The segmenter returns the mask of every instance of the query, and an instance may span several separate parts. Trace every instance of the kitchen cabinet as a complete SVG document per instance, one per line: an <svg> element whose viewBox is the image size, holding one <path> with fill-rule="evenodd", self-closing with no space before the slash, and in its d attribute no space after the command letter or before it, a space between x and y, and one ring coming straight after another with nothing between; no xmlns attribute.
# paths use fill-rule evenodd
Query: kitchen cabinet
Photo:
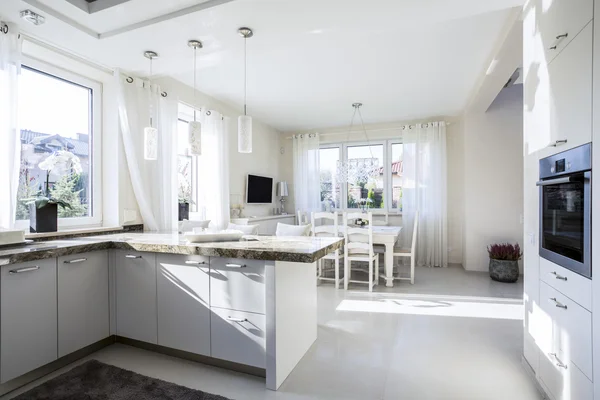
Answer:
<svg viewBox="0 0 600 400"><path fill-rule="evenodd" d="M265 262L257 260L222 258L215 257L210 259L211 265L211 291L210 295L211 299L211 307L215 307L264 314L265 312Z"/></svg>
<svg viewBox="0 0 600 400"><path fill-rule="evenodd" d="M157 344L157 299L156 256L152 253L121 250L115 250L114 258L116 267L116 291L117 335L154 344Z"/></svg>
<svg viewBox="0 0 600 400"><path fill-rule="evenodd" d="M158 344L164 346L197 354L210 356L210 296L209 257L157 254Z"/></svg>
<svg viewBox="0 0 600 400"><path fill-rule="evenodd" d="M20 264L8 265L1 268L0 277L0 383L4 383L10 380L33 370L57 359L57 262L55 258Z"/></svg>
<svg viewBox="0 0 600 400"><path fill-rule="evenodd" d="M64 356L101 340L109 336L109 288L108 265L108 250L61 257L58 258L58 357Z"/></svg>

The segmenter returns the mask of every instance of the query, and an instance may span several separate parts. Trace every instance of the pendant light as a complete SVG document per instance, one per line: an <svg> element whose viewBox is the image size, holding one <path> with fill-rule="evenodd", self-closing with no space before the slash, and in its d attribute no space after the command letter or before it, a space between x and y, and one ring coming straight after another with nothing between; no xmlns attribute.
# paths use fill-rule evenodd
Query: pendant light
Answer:
<svg viewBox="0 0 600 400"><path fill-rule="evenodd" d="M194 74L194 93L193 97L194 101L194 120L188 123L188 141L190 154L196 156L201 156L201 123L196 120L196 77L197 49L204 47L201 42L197 40L191 40L187 42L189 47L193 48L194 54L193 68Z"/></svg>
<svg viewBox="0 0 600 400"><path fill-rule="evenodd" d="M150 74L148 79L149 89L149 117L150 125L144 128L144 160L154 161L157 160L158 148L158 130L153 125L153 116L152 93L151 81L150 80L152 76L152 65L153 59L158 57L157 53L153 51L144 51L144 57L148 58L150 62Z"/></svg>
<svg viewBox="0 0 600 400"><path fill-rule="evenodd" d="M238 29L238 33L244 38L244 115L239 116L238 121L238 153L252 153L252 117L247 115L247 107L246 103L247 93L247 66L246 45L247 39L253 36L253 31L249 28L243 27Z"/></svg>

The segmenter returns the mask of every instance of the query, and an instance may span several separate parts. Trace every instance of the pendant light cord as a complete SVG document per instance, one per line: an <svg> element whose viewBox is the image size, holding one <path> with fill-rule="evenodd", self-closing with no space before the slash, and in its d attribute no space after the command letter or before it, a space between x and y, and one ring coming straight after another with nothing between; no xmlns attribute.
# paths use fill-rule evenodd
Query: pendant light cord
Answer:
<svg viewBox="0 0 600 400"><path fill-rule="evenodd" d="M152 88L151 79L153 72L153 57L149 57L150 63L150 74L148 79L149 89L149 108L150 126L152 129L153 125L153 120L152 116L153 112L152 95Z"/></svg>
<svg viewBox="0 0 600 400"><path fill-rule="evenodd" d="M194 47L194 61L193 65L194 73L194 91L193 95L194 107L194 122L196 122L196 106L197 108L196 99L196 74L197 68L196 70L197 58L197 47Z"/></svg>
<svg viewBox="0 0 600 400"><path fill-rule="evenodd" d="M355 110L352 116L350 127L350 128L347 135L346 143L350 142L350 137L352 130L354 121L357 113L358 113L360 120L362 129L364 133L367 143L371 156L372 160L374 158L368 134L366 129L364 125L364 121L360 109L361 105L354 105Z"/></svg>
<svg viewBox="0 0 600 400"><path fill-rule="evenodd" d="M247 37L244 37L244 114L246 117L247 113L247 62Z"/></svg>

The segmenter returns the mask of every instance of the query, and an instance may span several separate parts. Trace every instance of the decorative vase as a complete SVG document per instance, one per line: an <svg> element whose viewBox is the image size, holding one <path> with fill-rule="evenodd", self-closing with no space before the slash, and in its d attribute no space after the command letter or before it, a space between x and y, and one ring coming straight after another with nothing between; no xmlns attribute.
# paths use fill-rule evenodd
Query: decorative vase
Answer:
<svg viewBox="0 0 600 400"><path fill-rule="evenodd" d="M57 232L57 204L47 204L40 208L36 207L35 203L29 204L30 220L30 233Z"/></svg>
<svg viewBox="0 0 600 400"><path fill-rule="evenodd" d="M512 283L516 282L519 276L519 272L518 261L510 260L504 260L490 259L489 268L490 277L494 280L499 282Z"/></svg>
<svg viewBox="0 0 600 400"><path fill-rule="evenodd" d="M181 221L185 220L189 220L189 203L179 203L178 214L178 220Z"/></svg>

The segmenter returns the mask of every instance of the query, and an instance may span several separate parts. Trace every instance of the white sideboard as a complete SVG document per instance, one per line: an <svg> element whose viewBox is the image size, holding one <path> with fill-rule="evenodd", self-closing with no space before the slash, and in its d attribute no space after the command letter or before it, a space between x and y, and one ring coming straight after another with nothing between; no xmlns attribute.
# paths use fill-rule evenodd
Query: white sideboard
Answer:
<svg viewBox="0 0 600 400"><path fill-rule="evenodd" d="M292 225L296 225L296 218L294 214L290 214L286 215L275 215L271 216L251 217L236 218L231 220L232 223L240 224L244 224L259 225L259 235L268 235L273 236L276 232L277 224L280 223Z"/></svg>

